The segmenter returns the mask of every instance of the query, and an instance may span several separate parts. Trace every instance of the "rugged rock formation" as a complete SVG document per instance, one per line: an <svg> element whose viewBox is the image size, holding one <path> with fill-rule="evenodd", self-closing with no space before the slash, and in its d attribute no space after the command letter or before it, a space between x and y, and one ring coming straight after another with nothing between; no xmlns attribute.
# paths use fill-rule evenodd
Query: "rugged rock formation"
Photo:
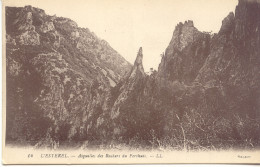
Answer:
<svg viewBox="0 0 260 167"><path fill-rule="evenodd" d="M22 8L6 7L6 21L7 45L6 49L7 65L7 141L24 141L41 144L62 141L84 140L94 137L97 124L97 118L108 109L107 104L110 88L116 85L121 78L129 71L131 65L114 50L109 45L106 41L99 39L95 34L84 28L79 28L75 22L70 19L46 15L43 10L29 6Z"/></svg>
<svg viewBox="0 0 260 167"><path fill-rule="evenodd" d="M203 66L200 70L199 74L196 79L199 82L208 87L214 87L218 89L219 93L223 95L222 99L229 103L227 105L232 112L239 112L250 115L254 117L259 113L259 85L260 77L259 72L260 54L259 45L260 33L258 30L260 26L260 4L256 2L248 2L244 0L240 0L236 10L236 14L231 13L224 19L223 24L218 34L211 40L211 50L209 55Z"/></svg>
<svg viewBox="0 0 260 167"><path fill-rule="evenodd" d="M17 141L29 141L40 144L66 141L91 141L93 145L100 141L100 145L107 144L111 141L123 142L130 145L135 141L143 146L148 145L178 149L213 149L234 147L245 148L257 148L260 144L260 84L260 4L258 0L240 0L235 13L231 13L223 20L221 30L212 36L210 33L200 32L191 21L180 23L175 28L172 39L163 56L158 71L149 76L144 73L142 62L142 47L138 51L136 61L132 67L109 46L107 42L99 39L87 29L78 28L76 23L69 19L47 16L42 10L30 7L20 8L7 8L7 34L6 38L7 48L7 139Z"/></svg>
<svg viewBox="0 0 260 167"><path fill-rule="evenodd" d="M230 13L223 21L219 33L212 36L208 33L198 31L194 26L192 21L187 21L184 23L179 23L175 28L172 39L163 56L157 73L150 76L134 75L131 79L127 79L120 87L119 92L124 92L117 97L116 102L113 107L116 117L115 130L114 134L127 134L127 138L133 138L150 142L155 139L161 142L155 143L159 145L163 142L174 145L181 145L185 148L190 147L212 147L210 146L224 147L232 145L239 147L252 147L259 145L260 137L260 129L255 127L259 126L260 96L260 75L259 70L260 56L260 32L258 31L260 27L260 3L253 1L240 0L236 10L236 14ZM132 85L139 85L129 89L129 83ZM133 69L137 69L137 64Z"/></svg>
<svg viewBox="0 0 260 167"><path fill-rule="evenodd" d="M184 23L179 23L176 27L174 31L172 39L169 45L166 50L161 62L158 72L158 77L168 80L173 80L171 81L177 80L181 82L189 83L193 81L197 75L205 60L209 54L210 48L210 35L198 31L194 26L192 21L187 21Z"/></svg>
<svg viewBox="0 0 260 167"><path fill-rule="evenodd" d="M142 48L140 48L133 67L132 68L131 72L125 80L122 87L118 89L120 89L120 95L118 96L118 100L116 100L113 107L111 111L111 118L113 119L117 117L120 112L120 107L118 106L117 105L121 103L125 103L125 99L129 98L129 94L127 94L132 92L130 91L137 89L137 85L141 86L144 83L141 83L143 79L144 81L145 75L145 73L143 68L142 59L143 59Z"/></svg>

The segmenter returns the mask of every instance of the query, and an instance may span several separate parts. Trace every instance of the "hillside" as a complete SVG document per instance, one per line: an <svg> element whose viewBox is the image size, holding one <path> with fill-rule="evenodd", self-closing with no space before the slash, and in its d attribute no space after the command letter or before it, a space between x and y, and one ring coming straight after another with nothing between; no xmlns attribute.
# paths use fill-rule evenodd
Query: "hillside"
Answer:
<svg viewBox="0 0 260 167"><path fill-rule="evenodd" d="M62 141L73 140L82 140L88 138L89 134L95 133L94 129L97 127L97 117L107 110L107 106L106 102L109 97L109 90L117 84L132 66L105 41L100 39L92 32L86 28L81 28L73 21L67 18L46 15L43 10L29 6L21 8L11 7L6 7L6 32L7 82L7 140L13 141L30 142L34 144L42 140L48 143L46 140Z"/></svg>

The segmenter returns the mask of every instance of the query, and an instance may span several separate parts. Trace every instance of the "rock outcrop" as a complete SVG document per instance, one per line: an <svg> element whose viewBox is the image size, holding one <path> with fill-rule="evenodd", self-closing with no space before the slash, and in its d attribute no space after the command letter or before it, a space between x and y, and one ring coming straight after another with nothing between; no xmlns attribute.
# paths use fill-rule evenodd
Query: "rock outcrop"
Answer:
<svg viewBox="0 0 260 167"><path fill-rule="evenodd" d="M142 48L140 48L137 55L134 65L126 78L114 88L111 91L111 111L106 121L110 122L110 131L112 138L120 138L124 141L136 137L146 140L149 138L149 134L151 127L154 128L158 125L155 121L161 122L157 115L156 111L150 110L149 106L152 101L150 95L154 96L153 92L155 87L154 73L150 77L146 75L144 71L142 61L143 57Z"/></svg>
<svg viewBox="0 0 260 167"><path fill-rule="evenodd" d="M120 114L120 104L122 103L126 103L125 100L130 98L130 96L134 96L131 98L135 98L133 97L138 95L131 92L135 90L138 88L138 87L143 85L143 82L146 76L145 72L144 71L142 61L143 57L142 48L140 48L137 55L134 65L131 70L131 71L125 79L122 84L118 85L116 89L120 89L119 90L120 93L115 101L111 110L111 118L114 119ZM119 86L123 85L122 86L122 87Z"/></svg>
<svg viewBox="0 0 260 167"><path fill-rule="evenodd" d="M205 60L209 54L210 48L210 35L199 31L194 26L192 21L187 21L184 23L179 23L176 27L174 31L172 39L169 45L166 50L158 69L158 77L168 80L173 80L171 81L177 80L181 82L189 83L193 81L197 75Z"/></svg>

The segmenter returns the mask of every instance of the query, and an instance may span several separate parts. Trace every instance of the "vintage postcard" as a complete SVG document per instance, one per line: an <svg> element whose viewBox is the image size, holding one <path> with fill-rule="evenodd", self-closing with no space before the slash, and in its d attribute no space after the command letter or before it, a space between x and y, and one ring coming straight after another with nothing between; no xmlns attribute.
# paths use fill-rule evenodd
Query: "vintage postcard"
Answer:
<svg viewBox="0 0 260 167"><path fill-rule="evenodd" d="M2 163L7 164L142 164L193 163L260 164L260 0L254 0L95 0L2 0L3 80L3 134L2 139L3 152Z"/></svg>

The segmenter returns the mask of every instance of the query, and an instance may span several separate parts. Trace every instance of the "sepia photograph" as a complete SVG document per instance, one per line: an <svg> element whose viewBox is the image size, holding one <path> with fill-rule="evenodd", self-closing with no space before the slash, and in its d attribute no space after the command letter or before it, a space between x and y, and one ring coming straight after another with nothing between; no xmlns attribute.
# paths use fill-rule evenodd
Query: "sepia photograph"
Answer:
<svg viewBox="0 0 260 167"><path fill-rule="evenodd" d="M2 163L7 164L168 164L174 163L195 164L260 164L260 0L110 0L2 0L2 83L3 87L2 94L3 101L2 114Z"/></svg>

